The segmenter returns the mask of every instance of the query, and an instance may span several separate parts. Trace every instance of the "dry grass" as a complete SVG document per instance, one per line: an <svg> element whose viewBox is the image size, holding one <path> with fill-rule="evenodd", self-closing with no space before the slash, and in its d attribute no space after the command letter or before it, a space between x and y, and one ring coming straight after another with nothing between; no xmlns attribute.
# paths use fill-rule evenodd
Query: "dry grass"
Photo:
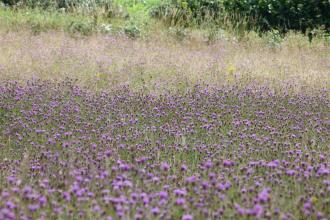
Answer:
<svg viewBox="0 0 330 220"><path fill-rule="evenodd" d="M304 87L313 88L330 87L330 47L321 42L316 42L310 45L304 37L293 33L287 37L279 48L271 48L261 39L251 39L246 41L238 42L222 39L209 46L198 38L183 42L178 42L161 33L156 36L151 36L147 39L134 40L119 36L96 35L86 38L81 37L75 38L61 32L48 32L34 35L27 31L22 30L17 32L0 33L0 80L14 79L19 80L25 80L34 78L49 79L62 79L66 77L76 78L80 84L95 89L109 89L124 85L129 85L136 90L142 88L151 91L161 91L165 88L175 88L184 89L195 83L205 83L213 85L227 84L239 79L246 82L254 80L270 82L274 86L283 85L289 83L294 85L294 89L298 90Z"/></svg>

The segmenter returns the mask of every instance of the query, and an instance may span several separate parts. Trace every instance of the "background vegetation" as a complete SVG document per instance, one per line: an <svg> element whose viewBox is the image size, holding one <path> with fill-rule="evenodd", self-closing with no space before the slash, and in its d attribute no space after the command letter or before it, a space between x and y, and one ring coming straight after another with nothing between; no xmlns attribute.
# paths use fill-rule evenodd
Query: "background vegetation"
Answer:
<svg viewBox="0 0 330 220"><path fill-rule="evenodd" d="M268 0L256 0L252 1L242 0L166 0L162 1L158 0L42 0L1 0L2 4L14 8L16 12L22 10L36 10L40 9L50 11L52 15L47 14L43 17L56 16L60 13L66 12L75 16L85 15L90 19L64 19L69 22L63 22L59 17L59 25L54 24L49 26L64 26L68 29L81 32L85 34L95 30L98 23L105 31L109 31L112 27L108 24L121 19L120 25L125 33L132 37L138 37L153 20L160 21L168 27L176 27L178 34L184 34L184 28L225 29L241 33L243 31L256 31L260 34L275 30L282 34L292 30L301 31L312 36L321 33L328 33L330 26L330 1L326 0L308 1L310 0L282 0L278 1Z"/></svg>

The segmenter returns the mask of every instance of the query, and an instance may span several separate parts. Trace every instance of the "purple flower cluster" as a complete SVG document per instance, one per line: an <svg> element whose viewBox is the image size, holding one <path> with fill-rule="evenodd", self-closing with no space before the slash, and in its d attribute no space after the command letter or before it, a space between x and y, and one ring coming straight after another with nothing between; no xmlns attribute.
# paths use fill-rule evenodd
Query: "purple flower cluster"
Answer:
<svg viewBox="0 0 330 220"><path fill-rule="evenodd" d="M64 83L31 82L23 86L17 83L8 82L0 85L0 219L186 219L328 219L330 215L330 159L329 122L330 102L327 91L308 93L290 94L288 88L275 92L264 86L253 85L244 87L213 88L198 86L184 93L169 92L158 96L136 92L123 88L115 92L94 93L77 86L71 80Z"/></svg>

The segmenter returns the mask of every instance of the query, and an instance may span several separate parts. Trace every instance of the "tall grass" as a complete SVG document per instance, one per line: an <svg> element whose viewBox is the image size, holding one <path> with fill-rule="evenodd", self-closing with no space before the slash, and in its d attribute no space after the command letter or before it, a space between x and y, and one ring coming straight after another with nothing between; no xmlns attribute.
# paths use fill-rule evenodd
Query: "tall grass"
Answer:
<svg viewBox="0 0 330 220"><path fill-rule="evenodd" d="M23 28L31 29L35 33L39 33L43 31L52 30L70 30L73 24L82 23L88 24L92 22L92 17L84 16L80 14L74 14L62 13L58 11L50 11L38 9L20 9L15 11L7 9L0 9L0 15L1 29L12 30L19 30Z"/></svg>
<svg viewBox="0 0 330 220"><path fill-rule="evenodd" d="M230 84L238 80L245 83L256 81L270 84L274 89L287 83L295 84L294 90L329 87L329 62L329 45L325 44L323 40L316 40L311 43L302 34L290 33L281 42L276 42L276 33L261 38L255 33L249 33L239 41L229 34L223 33L211 45L205 44L205 38L201 37L199 32L191 33L191 39L179 42L165 31L152 32L146 39L139 39L135 40L116 35L96 35L86 38L74 38L63 32L49 32L33 35L29 31L7 32L2 32L0 36L0 80L13 79L23 81L34 78L63 80L67 77L77 78L80 84L93 89L110 89L124 85L128 85L137 90L143 89L157 94L165 88L180 89L184 90L197 83L204 83L214 85Z"/></svg>

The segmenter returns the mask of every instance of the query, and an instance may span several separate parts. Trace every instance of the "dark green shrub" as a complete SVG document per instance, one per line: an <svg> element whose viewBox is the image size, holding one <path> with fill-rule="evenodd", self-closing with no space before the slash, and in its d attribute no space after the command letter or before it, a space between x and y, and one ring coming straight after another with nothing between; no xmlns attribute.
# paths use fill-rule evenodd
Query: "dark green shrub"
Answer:
<svg viewBox="0 0 330 220"><path fill-rule="evenodd" d="M187 26L193 24L200 24L204 22L215 22L229 18L234 23L240 22L242 18L249 21L247 24L247 29L256 29L262 31L266 31L276 29L282 32L286 32L289 30L300 30L304 32L321 27L329 32L330 24L330 0L241 0L168 0L150 10L151 16L160 18L170 25L180 25Z"/></svg>
<svg viewBox="0 0 330 220"><path fill-rule="evenodd" d="M6 5L13 6L17 4L20 0L0 0L2 2Z"/></svg>
<svg viewBox="0 0 330 220"><path fill-rule="evenodd" d="M216 18L220 15L222 6L222 1L218 0L190 0L180 1L176 0L181 6L181 7L185 5L192 13L192 17L198 21L199 23L211 18L212 19Z"/></svg>
<svg viewBox="0 0 330 220"><path fill-rule="evenodd" d="M95 25L91 22L72 22L69 27L69 32L73 33L74 34L78 33L86 36L91 35L95 29Z"/></svg>
<svg viewBox="0 0 330 220"><path fill-rule="evenodd" d="M224 10L228 13L237 13L243 15L243 16L256 17L256 23L252 24L258 26L261 31L276 29L285 32L291 29L296 30L300 30L304 32L310 29L322 26L326 29L330 27L330 0L254 0L224 0L223 2Z"/></svg>

